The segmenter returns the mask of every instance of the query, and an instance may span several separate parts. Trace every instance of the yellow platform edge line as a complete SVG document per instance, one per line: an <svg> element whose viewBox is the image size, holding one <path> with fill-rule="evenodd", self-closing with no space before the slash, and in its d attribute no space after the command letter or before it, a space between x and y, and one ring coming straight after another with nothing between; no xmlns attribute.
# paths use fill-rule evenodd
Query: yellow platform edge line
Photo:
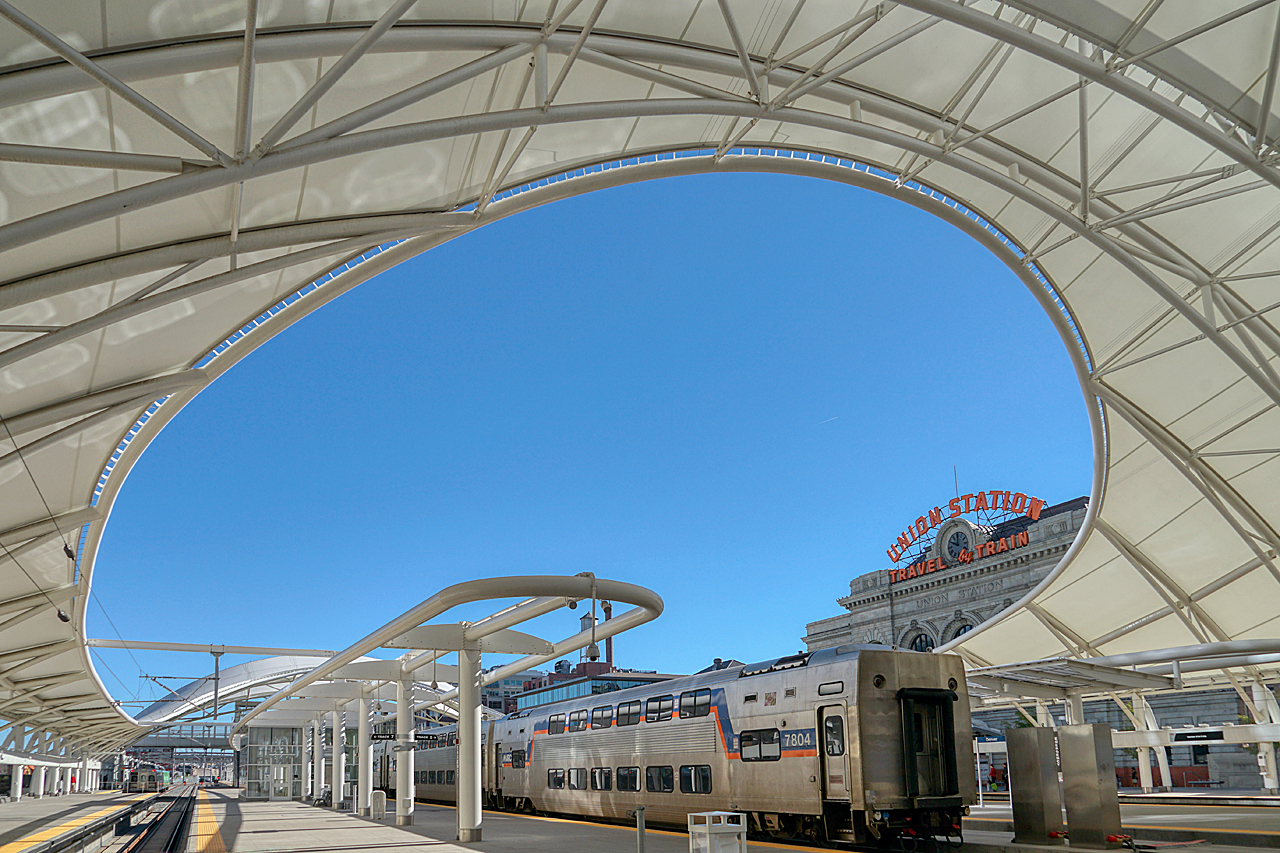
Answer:
<svg viewBox="0 0 1280 853"><path fill-rule="evenodd" d="M190 835L188 846L188 853L227 853L224 841L221 835L217 820L212 808L207 791L200 789L198 799L196 821Z"/></svg>
<svg viewBox="0 0 1280 853"><path fill-rule="evenodd" d="M121 806L116 805L101 810L77 817L51 828L45 829L19 839L15 841L0 845L0 853L18 853L52 839L64 833L89 823L117 811L121 811ZM129 802L136 802L139 798L135 798Z"/></svg>

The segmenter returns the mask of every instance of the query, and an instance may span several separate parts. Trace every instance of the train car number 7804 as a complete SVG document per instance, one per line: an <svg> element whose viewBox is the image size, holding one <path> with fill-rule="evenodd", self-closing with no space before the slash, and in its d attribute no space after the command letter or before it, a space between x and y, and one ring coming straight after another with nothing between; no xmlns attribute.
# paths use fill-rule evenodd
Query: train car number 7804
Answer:
<svg viewBox="0 0 1280 853"><path fill-rule="evenodd" d="M815 744L815 730L811 729L806 730L786 731L781 733L783 749L803 749L814 748Z"/></svg>

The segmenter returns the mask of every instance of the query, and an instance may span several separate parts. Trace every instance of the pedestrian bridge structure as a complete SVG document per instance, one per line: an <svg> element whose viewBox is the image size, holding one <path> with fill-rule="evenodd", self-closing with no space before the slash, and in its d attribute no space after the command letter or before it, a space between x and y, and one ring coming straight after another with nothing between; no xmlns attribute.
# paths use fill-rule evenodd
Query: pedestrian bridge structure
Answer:
<svg viewBox="0 0 1280 853"><path fill-rule="evenodd" d="M1181 675L1186 682L1234 687L1243 697L1276 674L1280 632L1280 335L1275 324L1280 258L1280 123L1274 108L1280 40L1278 0L1230 4L942 0L827 5L809 0L464 2L202 3L197 0L0 3L0 459L0 706L8 761L40 754L67 763L104 755L143 732L113 701L95 673L82 637L95 556L124 475L188 401L272 336L383 270L489 223L567 197L637 181L715 172L769 172L816 177L891 196L951 222L1007 264L1044 308L1072 361L1093 435L1090 513L1074 545L1043 584L1004 616L953 644L975 669L1048 658L1095 659L1214 644L1213 664ZM787 252L765 224L774 211L753 211L743 218L755 251ZM1245 698L1259 724L1274 712Z"/></svg>

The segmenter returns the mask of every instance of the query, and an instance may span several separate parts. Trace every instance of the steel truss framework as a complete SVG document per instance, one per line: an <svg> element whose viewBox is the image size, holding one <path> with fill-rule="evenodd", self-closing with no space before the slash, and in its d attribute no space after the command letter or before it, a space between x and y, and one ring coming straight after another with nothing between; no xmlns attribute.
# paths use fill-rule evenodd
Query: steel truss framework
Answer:
<svg viewBox="0 0 1280 853"><path fill-rule="evenodd" d="M141 730L109 700L82 639L95 552L121 481L144 448L194 395L272 335L379 272L492 221L563 198L639 180L714 172L761 171L821 177L897 197L954 223L1010 266L1054 321L1079 377L1095 443L1090 510L1081 534L1047 581L1001 618L951 644L974 665L1278 636L1280 508L1280 335L1275 324L1280 258L1280 180L1274 100L1280 44L1280 1L1257 0L1236 6L1148 2L1135 17L1117 2L907 0L863 5L839 16L810 0L674 1L658 8L628 0L529 0L480 19L469 4L360 3L280 4L250 0L230 19L195 15L195 2L0 3L0 289L0 544L0 712L8 741L55 754L103 755ZM1248 665L1228 677L1237 684L1268 678L1268 668Z"/></svg>

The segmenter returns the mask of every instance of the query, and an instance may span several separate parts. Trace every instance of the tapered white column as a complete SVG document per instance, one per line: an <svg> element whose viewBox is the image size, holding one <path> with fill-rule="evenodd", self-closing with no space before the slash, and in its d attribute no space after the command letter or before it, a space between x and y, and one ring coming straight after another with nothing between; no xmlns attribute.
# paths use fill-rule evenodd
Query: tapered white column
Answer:
<svg viewBox="0 0 1280 853"><path fill-rule="evenodd" d="M68 795L71 791L71 777L74 771L73 766L65 766L61 768L60 789L61 795Z"/></svg>
<svg viewBox="0 0 1280 853"><path fill-rule="evenodd" d="M331 783L331 804L334 809L338 808L342 795L344 768L344 755L345 733L342 727L342 713L339 709L332 712L333 746L332 750L330 775Z"/></svg>
<svg viewBox="0 0 1280 853"><path fill-rule="evenodd" d="M89 762L88 758L83 758L81 764L80 771L77 778L78 784L78 789L81 793L90 790L89 783Z"/></svg>
<svg viewBox="0 0 1280 853"><path fill-rule="evenodd" d="M361 816L371 816L372 772L372 754L371 741L370 704L367 697L362 696L358 701L357 752L357 814Z"/></svg>
<svg viewBox="0 0 1280 853"><path fill-rule="evenodd" d="M10 765L11 769L11 782L9 795L15 803L21 799L22 792L23 766L19 764Z"/></svg>
<svg viewBox="0 0 1280 853"><path fill-rule="evenodd" d="M32 798L40 798L44 796L46 781L46 768L43 764L35 767L32 779L31 790L31 794Z"/></svg>
<svg viewBox="0 0 1280 853"><path fill-rule="evenodd" d="M480 720L480 679L481 651L475 650L459 650L458 712L457 841L462 842L478 842L482 839Z"/></svg>
<svg viewBox="0 0 1280 853"><path fill-rule="evenodd" d="M413 825L414 797L412 774L414 755L414 721L412 708L413 696L413 681L399 680L397 684L397 735L395 756L396 760L396 826Z"/></svg>
<svg viewBox="0 0 1280 853"><path fill-rule="evenodd" d="M1257 756L1259 772L1262 779L1262 786L1264 793L1275 794L1280 788L1278 779L1276 755L1273 742L1257 743L1258 751ZM1253 699L1263 718L1258 720L1257 723L1280 722L1280 715L1275 697L1265 685L1254 682L1251 689Z"/></svg>
<svg viewBox="0 0 1280 853"><path fill-rule="evenodd" d="M320 796L323 787L324 771L324 761L323 757L324 741L324 728L323 717L319 717L313 722L312 749L313 758L312 765L312 798L317 801Z"/></svg>

